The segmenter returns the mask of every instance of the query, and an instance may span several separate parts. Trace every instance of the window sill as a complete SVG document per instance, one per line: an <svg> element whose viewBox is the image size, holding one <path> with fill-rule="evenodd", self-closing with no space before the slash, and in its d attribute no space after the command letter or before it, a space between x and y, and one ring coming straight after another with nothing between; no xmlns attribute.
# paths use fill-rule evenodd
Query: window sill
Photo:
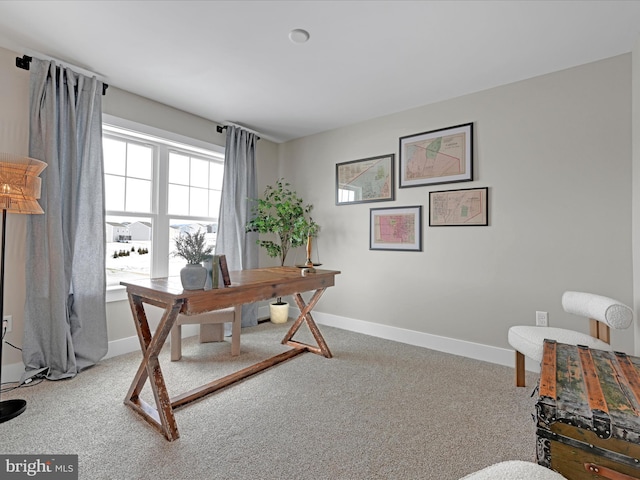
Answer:
<svg viewBox="0 0 640 480"><path fill-rule="evenodd" d="M127 295L125 286L110 286L112 287L107 287L106 292L106 303L114 302L127 300Z"/></svg>

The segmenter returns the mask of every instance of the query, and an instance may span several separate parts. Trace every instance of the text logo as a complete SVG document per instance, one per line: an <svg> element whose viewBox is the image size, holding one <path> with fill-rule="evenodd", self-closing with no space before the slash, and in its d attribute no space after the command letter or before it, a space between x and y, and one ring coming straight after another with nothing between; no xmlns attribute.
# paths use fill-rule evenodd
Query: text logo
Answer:
<svg viewBox="0 0 640 480"><path fill-rule="evenodd" d="M78 480L78 455L0 455L0 476L3 480L18 479L36 479L59 480Z"/></svg>

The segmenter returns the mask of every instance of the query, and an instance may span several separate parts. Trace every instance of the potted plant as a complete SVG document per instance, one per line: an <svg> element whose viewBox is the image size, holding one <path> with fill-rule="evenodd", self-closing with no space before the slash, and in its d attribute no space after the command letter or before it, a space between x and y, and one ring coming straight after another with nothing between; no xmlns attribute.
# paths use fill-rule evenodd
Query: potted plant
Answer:
<svg viewBox="0 0 640 480"><path fill-rule="evenodd" d="M202 264L207 255L211 254L214 246L206 245L205 232L198 231L194 233L185 232L176 237L175 242L176 250L173 255L177 257L182 257L187 261L187 265L181 269L180 274L182 285L185 290L197 290L204 289L207 276L207 270Z"/></svg>
<svg viewBox="0 0 640 480"><path fill-rule="evenodd" d="M274 185L267 186L261 199L253 199L252 218L246 223L246 232L257 232L261 234L272 234L276 239L258 239L257 244L265 249L270 257L279 258L281 267L285 265L286 258L291 248L295 248L305 245L309 237L315 237L319 230L319 226L309 215L313 207L309 204L305 205L301 197L294 191L290 189L290 185L281 178L276 181ZM270 305L271 321L275 323L285 323L288 318L288 304L278 297L276 302Z"/></svg>

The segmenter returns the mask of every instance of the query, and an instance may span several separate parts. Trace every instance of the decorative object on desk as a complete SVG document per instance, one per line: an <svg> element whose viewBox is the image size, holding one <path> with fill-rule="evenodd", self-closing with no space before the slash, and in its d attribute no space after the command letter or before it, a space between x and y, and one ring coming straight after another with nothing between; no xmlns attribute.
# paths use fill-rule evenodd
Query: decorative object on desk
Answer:
<svg viewBox="0 0 640 480"><path fill-rule="evenodd" d="M223 282L224 287L227 287L231 285L231 282L227 264L226 257L225 255L219 255L219 258L220 272Z"/></svg>
<svg viewBox="0 0 640 480"><path fill-rule="evenodd" d="M336 205L342 205L371 202L388 201L394 200L394 154L386 155L341 163L336 164Z"/></svg>
<svg viewBox="0 0 640 480"><path fill-rule="evenodd" d="M296 254L296 261L295 266L299 268L303 269L307 271L306 273L314 273L316 267L321 265L316 241L316 257L317 261L315 263L312 259L313 241L313 236L309 233L307 237L306 252L306 261L302 264L297 263L297 251Z"/></svg>
<svg viewBox="0 0 640 480"><path fill-rule="evenodd" d="M206 255L203 265L207 271L207 277L204 289L214 289L228 287L231 283L225 255Z"/></svg>
<svg viewBox="0 0 640 480"><path fill-rule="evenodd" d="M284 266L289 249L304 246L310 237L316 236L319 230L319 226L309 215L313 208L311 204L304 205L302 198L294 191L289 188L290 184L282 178L276 181L275 185L266 186L262 199L252 199L253 203L251 219L246 223L246 232L257 232L261 234L271 234L277 236L277 241L257 239L257 244L265 249L270 257L279 257L281 266ZM278 297L276 304L276 309L286 303L288 311L288 304Z"/></svg>
<svg viewBox="0 0 640 480"><path fill-rule="evenodd" d="M315 272L314 263L313 263L311 258L312 254L312 235L308 234L307 240L306 251L307 258L305 264L306 270L307 268L307 273L313 273Z"/></svg>
<svg viewBox="0 0 640 480"><path fill-rule="evenodd" d="M207 255L203 261L203 265L207 271L207 276L204 289L206 290L218 288L219 280L219 257L216 255Z"/></svg>
<svg viewBox="0 0 640 480"><path fill-rule="evenodd" d="M185 232L176 237L175 242L176 250L173 255L177 257L182 257L187 261L187 265L181 269L180 274L182 285L185 290L199 290L204 289L207 279L207 270L202 264L213 251L213 246L206 245L205 232L198 231L194 233Z"/></svg>
<svg viewBox="0 0 640 480"><path fill-rule="evenodd" d="M39 160L0 152L0 208L2 208L2 223L0 281L0 319L4 318L4 289L6 216L7 212L22 214L43 214L44 212L36 200L40 198L41 186L41 180L38 175L46 168L47 164ZM13 399L0 402L0 423L10 420L18 416L26 410L26 401L21 399ZM4 342L4 328L0 340L0 378L2 369L2 346Z"/></svg>
<svg viewBox="0 0 640 480"><path fill-rule="evenodd" d="M186 264L180 271L180 276L182 285L185 290L204 290L207 279L207 269L201 264Z"/></svg>
<svg viewBox="0 0 640 480"><path fill-rule="evenodd" d="M473 123L469 123L460 125L406 136L399 138L400 149L399 170L400 175L399 184L400 188L449 183L469 181L473 181Z"/></svg>

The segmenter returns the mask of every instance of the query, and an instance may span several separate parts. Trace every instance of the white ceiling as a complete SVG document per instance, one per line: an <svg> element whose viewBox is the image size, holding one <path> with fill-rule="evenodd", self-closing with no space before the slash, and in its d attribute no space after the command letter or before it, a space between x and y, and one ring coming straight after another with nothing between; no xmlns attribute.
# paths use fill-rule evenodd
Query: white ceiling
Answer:
<svg viewBox="0 0 640 480"><path fill-rule="evenodd" d="M196 1L5 1L0 1L0 46L19 53L54 58L96 74L106 83L219 123L234 122L258 132L265 138L281 142L388 114L629 52L640 38L640 1ZM293 44L287 36L295 28L307 29L312 36L306 44Z"/></svg>

